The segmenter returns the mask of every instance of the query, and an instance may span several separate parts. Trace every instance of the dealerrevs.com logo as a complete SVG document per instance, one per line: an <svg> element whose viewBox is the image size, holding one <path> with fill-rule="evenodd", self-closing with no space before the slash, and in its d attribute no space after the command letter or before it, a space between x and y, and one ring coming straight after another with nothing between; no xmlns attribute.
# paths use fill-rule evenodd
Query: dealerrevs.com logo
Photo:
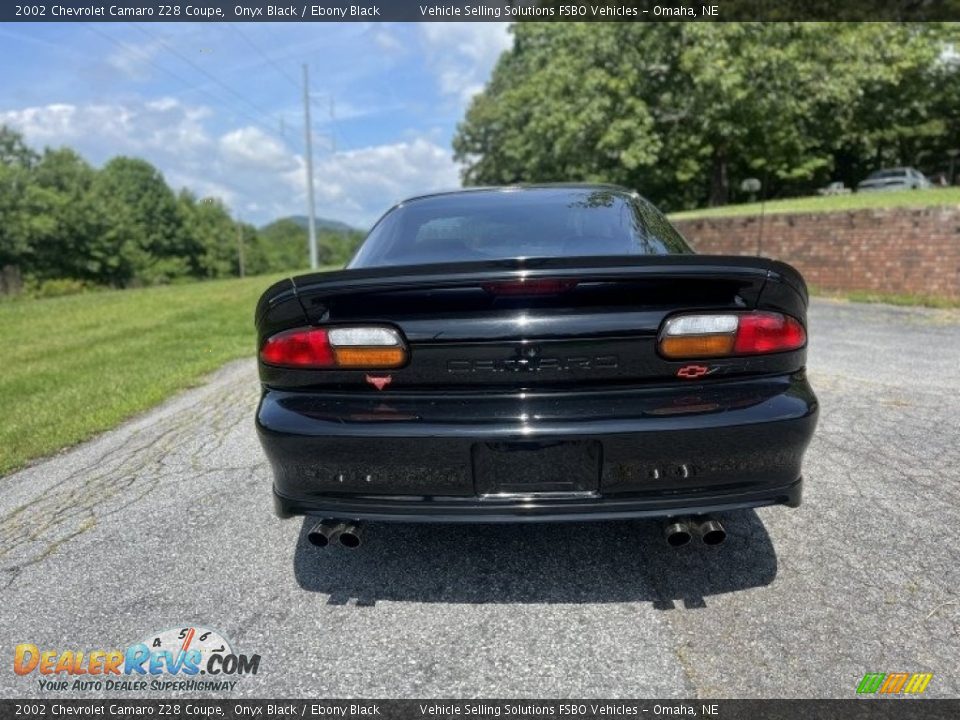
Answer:
<svg viewBox="0 0 960 720"><path fill-rule="evenodd" d="M30 643L17 644L14 654L14 672L22 677L36 675L39 689L43 691L93 691L134 692L150 690L169 691L233 691L242 676L258 674L261 657L257 654L247 655L234 652L229 641L215 630L188 626L161 631L123 649L64 650L44 649Z"/></svg>

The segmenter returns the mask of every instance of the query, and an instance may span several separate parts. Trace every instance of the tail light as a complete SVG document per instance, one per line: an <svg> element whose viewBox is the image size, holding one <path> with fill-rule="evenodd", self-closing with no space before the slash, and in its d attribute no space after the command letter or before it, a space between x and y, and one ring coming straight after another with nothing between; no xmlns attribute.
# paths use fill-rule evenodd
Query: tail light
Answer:
<svg viewBox="0 0 960 720"><path fill-rule="evenodd" d="M407 361L407 351L398 331L392 328L379 326L357 326L351 327L317 328L299 328L282 332L268 338L261 348L260 357L264 363L284 367L315 369L388 369L402 366Z"/></svg>
<svg viewBox="0 0 960 720"><path fill-rule="evenodd" d="M519 296L530 296L535 295L558 294L571 290L578 284L576 280L562 279L537 279L522 278L515 280L484 283L482 287L487 292L494 295Z"/></svg>
<svg viewBox="0 0 960 720"><path fill-rule="evenodd" d="M660 354L669 359L685 359L763 354L795 350L803 347L806 342L806 333L801 323L792 317L770 312L751 312L747 313L707 314L696 314L673 316L666 321L660 334L659 345Z"/></svg>

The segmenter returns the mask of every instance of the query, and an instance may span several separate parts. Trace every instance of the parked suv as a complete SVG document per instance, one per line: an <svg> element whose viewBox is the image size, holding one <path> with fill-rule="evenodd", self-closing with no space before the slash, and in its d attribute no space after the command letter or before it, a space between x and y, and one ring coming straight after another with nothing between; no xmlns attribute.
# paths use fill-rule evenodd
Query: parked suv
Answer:
<svg viewBox="0 0 960 720"><path fill-rule="evenodd" d="M865 180L858 184L857 189L862 192L931 188L931 182L920 172L912 168L894 168L878 170L869 175Z"/></svg>

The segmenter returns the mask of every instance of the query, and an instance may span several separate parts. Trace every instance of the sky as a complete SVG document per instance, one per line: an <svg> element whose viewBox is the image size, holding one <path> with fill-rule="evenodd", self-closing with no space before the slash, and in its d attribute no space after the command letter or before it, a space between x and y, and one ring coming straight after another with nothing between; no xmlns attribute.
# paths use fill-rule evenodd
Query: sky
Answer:
<svg viewBox="0 0 960 720"><path fill-rule="evenodd" d="M368 228L391 204L410 195L459 186L459 168L452 158L451 139L471 97L483 87L499 55L512 41L506 24L496 23L245 23L241 24L79 23L0 24L0 122L20 130L33 148L70 146L98 167L117 154L145 158L159 168L172 188L187 187L202 197L218 196L243 220L259 225L287 215L307 213L301 65L309 64L317 215Z"/></svg>

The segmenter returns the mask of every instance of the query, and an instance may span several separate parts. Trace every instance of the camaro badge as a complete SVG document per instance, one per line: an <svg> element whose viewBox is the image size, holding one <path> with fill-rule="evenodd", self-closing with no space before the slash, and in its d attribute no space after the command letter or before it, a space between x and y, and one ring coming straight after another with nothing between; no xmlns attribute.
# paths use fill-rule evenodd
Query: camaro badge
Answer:
<svg viewBox="0 0 960 720"><path fill-rule="evenodd" d="M392 381L392 376L376 376L366 375L366 381L371 384L375 386L379 390L381 390Z"/></svg>

